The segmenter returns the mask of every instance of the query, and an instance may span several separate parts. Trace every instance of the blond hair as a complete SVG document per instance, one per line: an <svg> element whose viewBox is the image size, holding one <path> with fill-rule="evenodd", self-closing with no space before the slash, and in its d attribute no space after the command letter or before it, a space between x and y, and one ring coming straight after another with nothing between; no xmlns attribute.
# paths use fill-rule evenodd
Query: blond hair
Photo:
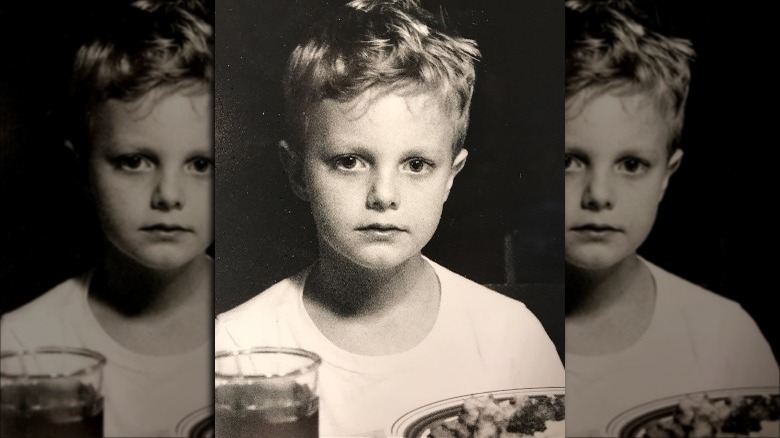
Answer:
<svg viewBox="0 0 780 438"><path fill-rule="evenodd" d="M290 55L284 79L285 111L289 139L295 148L304 143L308 122L307 113L313 105L323 100L350 101L370 89L380 93L401 92L407 93L439 92L458 117L458 136L452 150L457 151L462 147L468 125L469 108L475 80L474 64L480 54L474 41L451 34L441 20L422 8L417 0L355 0L340 8L333 14L320 21Z"/></svg>
<svg viewBox="0 0 780 438"><path fill-rule="evenodd" d="M670 148L676 147L682 128L691 75L690 66L694 53L691 42L685 39L666 36L652 29L638 9L628 0L567 0L565 4L566 10L566 62L565 95L567 112L575 97L593 97L607 92L628 93L646 93L655 98L661 110L668 118L672 134Z"/></svg>
<svg viewBox="0 0 780 438"><path fill-rule="evenodd" d="M199 85L211 88L214 79L213 46L213 15L201 0L138 0L112 9L77 52L74 60L71 90L75 117L72 139L81 149L87 145L88 126L91 112L97 105L110 99L132 102L153 90L169 92Z"/></svg>

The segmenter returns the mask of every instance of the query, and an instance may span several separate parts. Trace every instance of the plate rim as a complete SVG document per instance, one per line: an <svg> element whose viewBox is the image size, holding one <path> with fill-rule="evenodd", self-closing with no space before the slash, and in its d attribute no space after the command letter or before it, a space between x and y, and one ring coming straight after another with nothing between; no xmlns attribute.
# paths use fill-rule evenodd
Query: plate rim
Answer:
<svg viewBox="0 0 780 438"><path fill-rule="evenodd" d="M207 405L190 412L179 420L174 427L174 434L173 436L181 438L190 438L189 434L193 426L203 420L214 416L214 409L213 405Z"/></svg>
<svg viewBox="0 0 780 438"><path fill-rule="evenodd" d="M492 395L498 398L517 394L544 395L554 394L559 395L565 395L565 386L547 386L545 387L532 387L485 391L467 394L443 399L426 404L407 412L396 419L386 431L389 437L404 437L407 430L414 425L413 420L421 414L438 411L459 404L471 397L481 397Z"/></svg>
<svg viewBox="0 0 780 438"><path fill-rule="evenodd" d="M627 426L640 416L648 414L654 411L658 411L679 404L684 397L691 396L706 396L717 399L732 395L751 396L780 394L780 387L774 386L751 386L749 387L742 387L722 388L681 393L648 401L625 410L613 417L607 424L605 430L611 436L623 437L622 433Z"/></svg>

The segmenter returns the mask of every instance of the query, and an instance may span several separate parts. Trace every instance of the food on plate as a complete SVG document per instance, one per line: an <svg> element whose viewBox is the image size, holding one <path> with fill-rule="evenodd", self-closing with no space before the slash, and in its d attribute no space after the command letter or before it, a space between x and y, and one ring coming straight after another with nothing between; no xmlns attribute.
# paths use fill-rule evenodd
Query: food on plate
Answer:
<svg viewBox="0 0 780 438"><path fill-rule="evenodd" d="M471 397L465 400L457 419L448 419L432 426L430 433L430 438L548 438L564 436L565 400L563 395L520 395L504 400L497 400L491 395L479 397Z"/></svg>
<svg viewBox="0 0 780 438"><path fill-rule="evenodd" d="M653 420L644 427L639 436L644 438L665 437L679 438L694 437L780 437L780 423L778 419L780 408L780 395L736 396L712 399L704 395L688 395L680 401L675 410L673 416Z"/></svg>

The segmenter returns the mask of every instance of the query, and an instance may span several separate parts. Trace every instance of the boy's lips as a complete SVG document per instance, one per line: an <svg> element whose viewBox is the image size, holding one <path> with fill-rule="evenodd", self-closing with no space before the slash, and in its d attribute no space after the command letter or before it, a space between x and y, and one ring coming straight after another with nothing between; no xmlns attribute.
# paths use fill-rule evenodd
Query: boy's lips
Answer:
<svg viewBox="0 0 780 438"><path fill-rule="evenodd" d="M587 232L622 232L622 229L610 225L602 224L596 224L588 223L590 224L579 225L570 228L574 231Z"/></svg>
<svg viewBox="0 0 780 438"><path fill-rule="evenodd" d="M156 223L158 224L154 224L141 227L140 230L146 232L156 234L167 235L165 234L171 235L179 233L192 232L192 229L175 224Z"/></svg>
<svg viewBox="0 0 780 438"><path fill-rule="evenodd" d="M394 231L403 232L408 231L401 227L395 225L389 224L372 223L367 225L360 226L356 228L359 231Z"/></svg>
<svg viewBox="0 0 780 438"><path fill-rule="evenodd" d="M388 238L408 231L404 228L390 224L373 223L371 224L360 226L356 228L357 231L369 236L377 238Z"/></svg>
<svg viewBox="0 0 780 438"><path fill-rule="evenodd" d="M583 238L590 240L594 239L600 241L616 234L624 232L620 228L604 224L594 224L586 224L570 227L570 231L572 231Z"/></svg>

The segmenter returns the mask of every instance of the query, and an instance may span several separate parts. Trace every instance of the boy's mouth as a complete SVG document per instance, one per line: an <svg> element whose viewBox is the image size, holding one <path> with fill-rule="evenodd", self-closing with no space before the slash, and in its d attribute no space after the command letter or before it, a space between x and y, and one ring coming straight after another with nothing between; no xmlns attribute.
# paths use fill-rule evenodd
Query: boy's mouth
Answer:
<svg viewBox="0 0 780 438"><path fill-rule="evenodd" d="M358 231L396 231L403 232L407 230L390 224L384 224L375 223L366 225L357 228Z"/></svg>
<svg viewBox="0 0 780 438"><path fill-rule="evenodd" d="M356 228L356 230L364 234L377 238L388 238L400 233L407 232L407 230L403 228L394 225L388 224L383 224L375 223L362 226Z"/></svg>
<svg viewBox="0 0 780 438"><path fill-rule="evenodd" d="M186 232L190 232L191 230L187 228L178 225L172 224L167 224L159 223L151 225L142 227L141 226L141 230L146 232L164 234L172 234Z"/></svg>
<svg viewBox="0 0 780 438"><path fill-rule="evenodd" d="M570 229L577 232L599 234L604 234L616 232L622 232L621 228L617 228L609 225L599 224L586 224L578 226L573 227Z"/></svg>

